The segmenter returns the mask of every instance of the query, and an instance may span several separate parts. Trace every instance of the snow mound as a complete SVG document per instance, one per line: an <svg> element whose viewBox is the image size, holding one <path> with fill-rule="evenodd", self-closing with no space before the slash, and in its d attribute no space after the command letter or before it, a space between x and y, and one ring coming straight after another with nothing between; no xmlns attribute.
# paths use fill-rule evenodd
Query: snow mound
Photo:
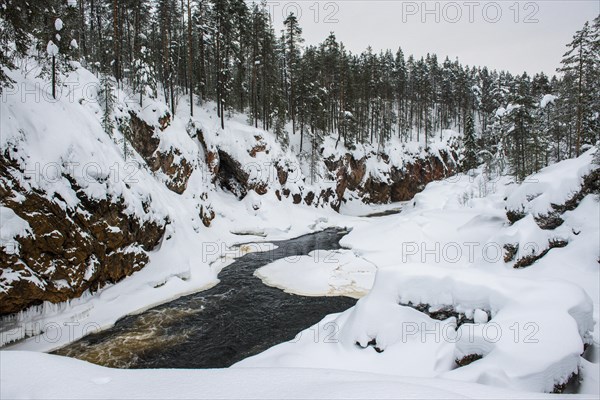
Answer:
<svg viewBox="0 0 600 400"><path fill-rule="evenodd" d="M303 256L283 258L258 269L255 273L265 284L283 289L289 293L311 296L336 296L340 295L359 298L365 295L371 288L373 284L376 270L375 266L367 261L356 256L353 252L346 250L329 251L319 250Z"/></svg>
<svg viewBox="0 0 600 400"><path fill-rule="evenodd" d="M307 399L355 399L376 398L381 399L482 398L540 398L539 394L530 394L454 381L408 378L352 372L314 369L264 369L162 370L128 370L104 368L82 361L44 354L25 352L2 352L0 358L2 374L2 384L0 388L0 398L41 398L45 399L118 398L153 398L260 399L300 398ZM37 377L32 382L31 376Z"/></svg>
<svg viewBox="0 0 600 400"><path fill-rule="evenodd" d="M544 215L552 212L552 204L563 204L579 191L583 182L583 178L597 167L592 162L596 149L590 149L580 157L563 161L545 168L537 173L530 176L509 195L506 201L506 208L517 212L530 213L535 216Z"/></svg>
<svg viewBox="0 0 600 400"><path fill-rule="evenodd" d="M499 277L484 271L472 269L458 271L422 265L406 265L401 268L379 268L373 290L351 309L337 316L325 318L318 326L303 332L298 340L277 346L261 354L241 362L239 366L263 366L270 365L292 367L319 365L324 367L401 374L411 376L434 376L537 392L551 392L555 385L565 383L571 375L578 372L579 360L584 344L591 342L591 332L594 326L592 301L583 290L572 284L553 281L534 281L510 277ZM431 304L432 309L449 306L457 312L469 315L477 314L480 321L482 310L489 310L492 317L488 323L464 323L458 327L454 316L440 322L410 307L401 304ZM455 369L454 361L470 355L477 355L483 358L466 366ZM330 340L313 340L316 335ZM376 351L368 350L371 344Z"/></svg>

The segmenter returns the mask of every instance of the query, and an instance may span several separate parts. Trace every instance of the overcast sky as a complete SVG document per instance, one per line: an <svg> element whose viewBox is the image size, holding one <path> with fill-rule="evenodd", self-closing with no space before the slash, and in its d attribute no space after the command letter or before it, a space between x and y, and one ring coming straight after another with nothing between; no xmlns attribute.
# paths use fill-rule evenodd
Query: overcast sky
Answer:
<svg viewBox="0 0 600 400"><path fill-rule="evenodd" d="M441 63L447 54L452 60L458 57L463 64L487 66L493 69L504 69L516 74L525 71L532 73L542 71L551 75L558 66L566 45L587 20L592 21L600 12L600 0L486 1L460 1L348 0L326 1L304 0L268 0L276 29L280 31L284 14L294 12L299 18L306 44L318 44L333 30L338 38L351 52L358 53L370 46L376 51L389 48L395 51L400 45L407 56L411 53L417 57L436 52Z"/></svg>

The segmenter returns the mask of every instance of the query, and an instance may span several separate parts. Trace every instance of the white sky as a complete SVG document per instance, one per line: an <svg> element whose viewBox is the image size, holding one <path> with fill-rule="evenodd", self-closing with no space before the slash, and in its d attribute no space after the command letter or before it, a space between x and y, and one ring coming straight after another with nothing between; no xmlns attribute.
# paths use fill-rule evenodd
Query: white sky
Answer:
<svg viewBox="0 0 600 400"><path fill-rule="evenodd" d="M533 73L542 71L550 75L554 74L562 56L575 31L581 29L585 21L594 19L600 12L600 0L563 0L517 1L513 0L481 1L461 0L451 1L356 0L318 1L314 0L268 0L277 31L281 30L284 13L294 11L299 18L306 44L316 44L324 40L331 30L335 32L337 39L345 44L346 48L358 54L370 45L376 51L389 48L395 52L400 45L407 57L411 53L417 57L436 52L441 63L447 54L453 61L457 56L463 64L487 66L492 69L505 69L515 74L524 72Z"/></svg>

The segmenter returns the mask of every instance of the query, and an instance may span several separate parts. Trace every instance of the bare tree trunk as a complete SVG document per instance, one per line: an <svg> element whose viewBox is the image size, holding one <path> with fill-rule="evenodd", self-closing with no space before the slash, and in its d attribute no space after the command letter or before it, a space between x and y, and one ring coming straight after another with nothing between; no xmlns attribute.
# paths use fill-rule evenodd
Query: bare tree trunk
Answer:
<svg viewBox="0 0 600 400"><path fill-rule="evenodd" d="M53 54L52 59L52 95L55 100L56 98L56 58Z"/></svg>
<svg viewBox="0 0 600 400"><path fill-rule="evenodd" d="M120 80L119 50L119 32L118 9L118 0L113 0L113 49L114 65L113 63L114 70L114 74L118 84Z"/></svg>
<svg viewBox="0 0 600 400"><path fill-rule="evenodd" d="M192 26L191 9L190 0L187 0L188 16L188 50L189 55L188 68L189 83L190 97L190 116L194 117L193 116L193 111L194 107L193 100L193 49L192 30Z"/></svg>
<svg viewBox="0 0 600 400"><path fill-rule="evenodd" d="M581 138L582 122L583 115L582 108L582 91L583 69L583 62L582 57L583 49L582 51L583 43L581 43L579 50L579 66L578 77L577 110L576 133L576 156L579 157L580 153Z"/></svg>
<svg viewBox="0 0 600 400"><path fill-rule="evenodd" d="M85 31L85 24L84 5L84 1L86 0L81 0L79 1L80 11L80 20L79 35L78 42L81 48L82 53L81 53L84 58L87 56L87 51Z"/></svg>

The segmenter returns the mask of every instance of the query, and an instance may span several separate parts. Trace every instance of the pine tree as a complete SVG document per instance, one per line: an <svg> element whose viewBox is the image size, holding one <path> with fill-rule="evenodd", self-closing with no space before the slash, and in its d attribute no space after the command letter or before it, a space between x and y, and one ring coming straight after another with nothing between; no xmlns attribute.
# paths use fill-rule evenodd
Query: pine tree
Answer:
<svg viewBox="0 0 600 400"><path fill-rule="evenodd" d="M463 158L462 163L463 170L468 171L472 169L477 167L478 163L478 158L477 154L478 152L476 140L475 135L475 131L473 119L472 115L469 114L465 119L465 126L463 143L464 149L464 154Z"/></svg>
<svg viewBox="0 0 600 400"><path fill-rule="evenodd" d="M592 102L590 96L593 92L595 73L600 65L598 53L594 51L594 43L592 29L587 21L581 30L577 31L574 36L572 41L567 45L568 49L561 62L562 66L558 71L563 73L570 79L565 79L565 83L570 83L567 91L574 94L566 100L571 108L575 109L575 155L579 157L581 150L581 146L583 142L590 142L590 138L588 132L591 130L588 124L589 119L593 111L589 110Z"/></svg>
<svg viewBox="0 0 600 400"><path fill-rule="evenodd" d="M286 72L287 82L285 82L289 89L288 109L292 122L292 133L295 134L296 130L296 116L297 112L296 99L296 92L297 78L299 71L302 37L301 38L302 30L294 13L292 13L285 19L284 24L286 28L285 33L285 50ZM301 131L301 149L302 147L302 129Z"/></svg>
<svg viewBox="0 0 600 400"><path fill-rule="evenodd" d="M42 66L39 76L43 78L49 78L51 85L52 98L57 99L57 88L61 81L61 75L74 70L71 64L72 56L78 45L74 37L74 29L76 17L76 10L75 8L56 0L50 0L47 5L47 8L36 10L43 12L31 15L35 18L31 22L41 27L33 32L39 52L38 62Z"/></svg>
<svg viewBox="0 0 600 400"><path fill-rule="evenodd" d="M590 76L589 98L590 98L589 106L591 113L588 118L589 127L591 132L590 138L590 142L600 142L600 14L594 19L590 36L592 58L588 64L588 70L587 72Z"/></svg>
<svg viewBox="0 0 600 400"><path fill-rule="evenodd" d="M217 114L224 129L226 115L236 111L247 113L254 126L273 131L284 148L288 142L287 123L291 120L292 134L300 132L301 152L312 164L314 175L319 167L322 142L328 135L347 148L363 144L382 152L391 137L396 134L404 141L416 139L428 146L445 129L454 129L464 133L467 164L472 164L473 148L487 161L500 165L506 159L519 179L553 161L577 155L600 138L600 16L576 33L564 56L559 77L541 75L513 77L510 73L466 66L447 57L441 64L434 53L418 59L399 50L394 54L387 49L377 53L371 48L354 55L330 33L321 44L302 48L302 31L295 15L288 15L280 39L274 32L266 0L250 6L243 0L81 0L77 2L60 0L28 1L26 8L14 0L0 0L0 89L11 83L5 68L13 69L30 48L37 48L43 78L54 82L54 96L60 87L60 81L76 59L99 75L106 87L105 76L114 77L108 84L131 84L142 105L144 95L155 97L161 89L173 115L180 95L188 95L192 114L194 101L215 100ZM112 131L110 113L106 101L102 104L107 131ZM479 140L471 140L471 130L479 132ZM557 98L540 103L548 93Z"/></svg>
<svg viewBox="0 0 600 400"><path fill-rule="evenodd" d="M490 73L486 66L479 71L480 89L481 94L478 109L480 115L482 136L487 135L490 119L493 117L492 114L496 107L493 95L494 77L493 73Z"/></svg>
<svg viewBox="0 0 600 400"><path fill-rule="evenodd" d="M509 156L511 168L513 173L518 180L521 180L531 173L535 171L535 142L536 136L533 131L533 118L532 113L535 107L535 103L531 95L531 83L528 75L525 72L517 81L517 85L512 95L513 105L508 115L511 126L509 132Z"/></svg>
<svg viewBox="0 0 600 400"><path fill-rule="evenodd" d="M149 50L143 44L139 52L139 58L135 59L133 63L133 85L139 94L139 102L140 106L143 106L143 96L146 95L152 98L156 98L157 92L156 74L150 62Z"/></svg>
<svg viewBox="0 0 600 400"><path fill-rule="evenodd" d="M102 114L101 123L104 130L108 135L112 137L114 133L115 125L113 114L116 98L114 94L114 89L113 78L107 74L103 74L102 73L97 91L98 95L98 101L102 110Z"/></svg>

